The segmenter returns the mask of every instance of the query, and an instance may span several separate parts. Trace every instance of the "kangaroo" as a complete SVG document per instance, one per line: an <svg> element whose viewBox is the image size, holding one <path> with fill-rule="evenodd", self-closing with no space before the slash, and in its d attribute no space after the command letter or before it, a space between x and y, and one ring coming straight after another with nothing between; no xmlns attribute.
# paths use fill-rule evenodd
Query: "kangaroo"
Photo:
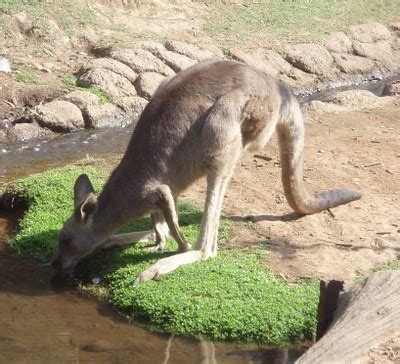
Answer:
<svg viewBox="0 0 400 364"><path fill-rule="evenodd" d="M156 238L154 249L162 249L169 231L178 244L178 254L161 259L137 277L135 284L164 275L182 265L213 257L217 254L217 242L219 222L224 195L233 171L241 157L247 151L254 151L265 146L276 129L279 141L284 192L289 205L297 212L303 214L311 214L362 198L360 193L345 188L314 194L308 193L303 184L304 123L299 103L287 87L265 74L247 65L235 61L210 59L199 63L179 73L159 87L143 112L134 131L124 156L109 178L98 198L94 194L93 188L87 176L83 175L77 179L74 189L75 210L72 216L64 225L60 233L58 246L52 260L53 267L65 273L71 272L79 260L100 248L134 243L142 239L151 239L153 232L147 231L114 236L121 227L135 219L150 213L153 221ZM180 231L175 203L177 197L201 176L206 176L207 184L206 198L199 236L193 250L189 250L189 245Z"/></svg>

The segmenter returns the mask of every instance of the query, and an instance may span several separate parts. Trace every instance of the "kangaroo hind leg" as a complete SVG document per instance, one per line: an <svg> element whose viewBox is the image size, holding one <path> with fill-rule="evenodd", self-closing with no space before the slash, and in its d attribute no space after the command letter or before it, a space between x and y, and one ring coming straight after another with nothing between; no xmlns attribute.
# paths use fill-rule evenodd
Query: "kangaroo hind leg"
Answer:
<svg viewBox="0 0 400 364"><path fill-rule="evenodd" d="M165 185L161 185L157 190L159 197L158 206L168 227L171 234L178 244L178 252L187 252L191 248L180 229L178 220L178 216L176 210L175 201L173 197L169 187Z"/></svg>
<svg viewBox="0 0 400 364"><path fill-rule="evenodd" d="M140 274L135 281L135 285L161 276L173 271L183 265L190 264L216 255L219 220L224 194L230 178L239 158L243 152L242 136L239 122L243 105L245 98L240 94L228 94L216 102L204 122L201 135L199 134L198 147L203 149L203 157L207 172L207 197L199 237L194 250L161 259ZM174 224L173 217L167 218L167 212L172 213L176 210L171 208L172 201L166 194L168 204L164 201L164 215L169 223L171 234L178 233L173 231Z"/></svg>
<svg viewBox="0 0 400 364"><path fill-rule="evenodd" d="M166 241L170 235L169 227L165 220L163 213L158 210L151 214L151 219L153 224L155 237L155 243L147 246L143 249L150 251L163 251L166 245Z"/></svg>

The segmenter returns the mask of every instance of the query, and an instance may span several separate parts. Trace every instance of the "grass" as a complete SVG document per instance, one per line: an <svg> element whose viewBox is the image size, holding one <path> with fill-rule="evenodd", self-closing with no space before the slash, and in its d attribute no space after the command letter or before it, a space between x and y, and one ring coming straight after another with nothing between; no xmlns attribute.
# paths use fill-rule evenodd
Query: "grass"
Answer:
<svg viewBox="0 0 400 364"><path fill-rule="evenodd" d="M206 29L211 36L220 40L226 46L236 46L240 43L249 42L270 47L285 42L301 43L308 42L319 42L328 34L334 31L348 31L348 26L369 21L380 21L385 23L391 18L400 14L400 0L373 0L369 1L361 0L337 0L331 1L325 0L291 1L263 1L244 1L240 3L226 2L209 2L210 16L206 25Z"/></svg>
<svg viewBox="0 0 400 364"><path fill-rule="evenodd" d="M76 86L77 84L77 77L73 75L69 74L68 74L64 76L62 80L64 84L68 85L69 86Z"/></svg>
<svg viewBox="0 0 400 364"><path fill-rule="evenodd" d="M25 68L20 70L15 74L15 76L14 77L16 81L28 84L37 84L39 83L39 79L37 75L33 73L33 71L27 68Z"/></svg>
<svg viewBox="0 0 400 364"><path fill-rule="evenodd" d="M78 79L73 75L65 75L63 79L62 78L63 83L69 86L73 86L75 90L79 90L88 92L92 93L97 96L100 104L101 106L109 101L107 94L103 91L97 88L93 87L86 88L80 87L77 86L77 83Z"/></svg>
<svg viewBox="0 0 400 364"><path fill-rule="evenodd" d="M220 233L220 245L224 247L216 258L182 267L157 281L153 281L133 287L133 281L141 271L160 258L171 254L176 248L176 243L168 241L166 252L150 252L136 246L101 251L78 265L77 273L81 289L102 298L107 299L119 309L137 321L154 330L216 340L265 343L274 345L312 338L315 330L319 288L316 281L302 281L292 286L273 274L264 263L266 251L259 250L227 249L224 243L228 238L229 222L222 219ZM20 223L20 230L11 242L20 253L33 255L47 261L52 254L62 222L72 213L72 186L77 176L84 171L89 174L96 190L101 188L106 174L98 168L69 166L25 178L9 185L7 191L26 200L30 206ZM179 203L180 222L185 236L193 245L198 234L202 211L189 203ZM127 227L123 231L151 229L150 218L144 218ZM90 284L93 278L101 277L101 285Z"/></svg>
<svg viewBox="0 0 400 364"><path fill-rule="evenodd" d="M400 270L400 255L398 258L399 260L389 263L377 269L376 271L385 271Z"/></svg>
<svg viewBox="0 0 400 364"><path fill-rule="evenodd" d="M71 35L75 29L88 25L96 26L98 22L93 12L83 3L73 0L0 0L0 17L4 14L9 15L24 12L28 14L29 19L33 22L34 26L40 30L44 38L49 36L48 18L55 19L62 29L67 35Z"/></svg>

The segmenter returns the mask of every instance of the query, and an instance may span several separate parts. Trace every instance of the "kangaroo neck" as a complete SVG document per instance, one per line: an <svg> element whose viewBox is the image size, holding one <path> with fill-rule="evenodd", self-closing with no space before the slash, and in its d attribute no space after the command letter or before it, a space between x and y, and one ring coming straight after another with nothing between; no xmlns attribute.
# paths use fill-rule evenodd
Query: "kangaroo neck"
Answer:
<svg viewBox="0 0 400 364"><path fill-rule="evenodd" d="M97 211L93 218L93 229L97 235L101 236L105 239L118 232L122 226L148 212L144 204L143 193L143 183L139 183L144 179L134 174L134 167L129 170L123 160L112 173L104 187L98 198L98 206Z"/></svg>

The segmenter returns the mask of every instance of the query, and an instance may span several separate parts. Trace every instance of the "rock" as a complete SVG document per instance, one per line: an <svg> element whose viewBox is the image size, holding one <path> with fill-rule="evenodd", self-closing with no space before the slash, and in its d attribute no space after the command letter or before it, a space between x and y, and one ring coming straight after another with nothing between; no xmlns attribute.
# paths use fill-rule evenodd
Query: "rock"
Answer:
<svg viewBox="0 0 400 364"><path fill-rule="evenodd" d="M92 61L87 65L86 65L81 69L81 73L85 72L92 68L96 69L103 69L111 71L127 79L132 83L134 83L138 75L129 67L123 63L111 58L97 58Z"/></svg>
<svg viewBox="0 0 400 364"><path fill-rule="evenodd" d="M71 46L69 36L61 29L56 21L50 18L47 18L46 21L47 28L46 29L49 33L52 40L52 43L56 44L58 47L54 50L59 51L63 54L65 54L65 48Z"/></svg>
<svg viewBox="0 0 400 364"><path fill-rule="evenodd" d="M374 272L364 281L352 287L340 295L334 315L333 321L325 335L295 362L300 364L323 363L399 363L400 351L396 354L390 349L394 347L400 348L400 311L398 303L400 299L400 271ZM386 358L377 356L376 351L380 348L392 354ZM371 361L371 351L374 351L378 361Z"/></svg>
<svg viewBox="0 0 400 364"><path fill-rule="evenodd" d="M129 118L124 111L113 104L108 103L101 105L89 105L83 112L87 123L87 127L95 129L111 127L124 127L130 124Z"/></svg>
<svg viewBox="0 0 400 364"><path fill-rule="evenodd" d="M351 53L352 49L352 42L348 36L345 33L341 32L335 32L330 34L326 41L326 47L328 51L336 53Z"/></svg>
<svg viewBox="0 0 400 364"><path fill-rule="evenodd" d="M124 111L129 114L140 116L140 115L148 103L148 101L147 100L143 98L138 96L133 96L135 97L128 97L118 98L114 100L114 103Z"/></svg>
<svg viewBox="0 0 400 364"><path fill-rule="evenodd" d="M336 64L340 71L347 74L363 74L368 72L372 70L375 64L373 61L367 58L357 56L349 54L344 54L332 53Z"/></svg>
<svg viewBox="0 0 400 364"><path fill-rule="evenodd" d="M28 16L25 11L17 14L12 15L12 22L14 27L22 34L26 36L38 36L38 37L42 35L42 32L38 29L40 28L35 27L32 22L28 17Z"/></svg>
<svg viewBox="0 0 400 364"><path fill-rule="evenodd" d="M147 99L137 96L133 97L127 97L121 98L114 100L115 104L122 109L125 113L128 125L137 122L140 117L144 109L148 103Z"/></svg>
<svg viewBox="0 0 400 364"><path fill-rule="evenodd" d="M11 72L11 65L9 59L4 56L0 55L0 72L9 73Z"/></svg>
<svg viewBox="0 0 400 364"><path fill-rule="evenodd" d="M331 54L323 47L319 45L315 44L298 44L298 45L287 46L287 51L286 60L294 66L305 72L311 73L323 76L326 76L332 73L332 68L333 58Z"/></svg>
<svg viewBox="0 0 400 364"><path fill-rule="evenodd" d="M147 50L152 53L156 52L154 51L166 50L166 49L163 44L153 41L144 41L139 43L139 44L143 49Z"/></svg>
<svg viewBox="0 0 400 364"><path fill-rule="evenodd" d="M80 109L75 105L69 102L56 100L45 104L39 105L30 112L30 117L36 121L41 126L49 129L55 132L66 132L81 128L84 128L84 120Z"/></svg>
<svg viewBox="0 0 400 364"><path fill-rule="evenodd" d="M210 43L206 43L208 44L201 44L200 49L203 51L211 52L211 53L213 56L214 57L222 59L226 58L223 53L222 50L215 45Z"/></svg>
<svg viewBox="0 0 400 364"><path fill-rule="evenodd" d="M146 98L150 99L160 84L165 80L165 76L162 75L154 72L147 72L139 75L136 85L139 95Z"/></svg>
<svg viewBox="0 0 400 364"><path fill-rule="evenodd" d="M97 88L101 90L111 99L119 97L130 96L134 96L137 94L134 86L130 83L128 79L116 73L109 70L98 68L94 68L96 69L91 69L79 77L78 81L78 85L84 87L93 87Z"/></svg>
<svg viewBox="0 0 400 364"><path fill-rule="evenodd" d="M262 51L261 55L263 59L277 70L278 70L279 74L287 74L291 72L292 66L292 65L287 62L280 54L275 51L271 50L262 50ZM258 50L255 54L259 54L260 50Z"/></svg>
<svg viewBox="0 0 400 364"><path fill-rule="evenodd" d="M176 72L179 72L184 69L188 68L193 65L197 63L197 62L183 55L173 52L166 50L159 49L153 51L153 54L160 59L167 65Z"/></svg>
<svg viewBox="0 0 400 364"><path fill-rule="evenodd" d="M354 53L357 55L369 58L373 60L384 62L389 62L393 57L393 55L390 41L381 41L383 42L368 43L354 42L353 45Z"/></svg>
<svg viewBox="0 0 400 364"><path fill-rule="evenodd" d="M210 58L214 57L214 54L210 51L206 50L202 50L194 45L177 41L170 41L166 43L166 48L169 50L186 56L197 61L201 61Z"/></svg>
<svg viewBox="0 0 400 364"><path fill-rule="evenodd" d="M312 86L317 80L317 75L308 73L302 71L298 68L292 67L290 72L287 74L278 75L278 79L282 82L286 83L287 85L301 93L307 92L309 86Z"/></svg>
<svg viewBox="0 0 400 364"><path fill-rule="evenodd" d="M370 92L366 90L349 90L347 91L340 92L326 98L324 102L320 101L311 101L310 106L311 110L315 111L318 113L333 113L337 112L354 110L363 109L371 109L383 106L392 101L390 97L379 97Z"/></svg>
<svg viewBox="0 0 400 364"><path fill-rule="evenodd" d="M99 99L94 93L79 90L68 93L57 99L60 100L67 101L72 103L79 107L81 110L86 108L87 106L92 105L98 105L99 103Z"/></svg>
<svg viewBox="0 0 400 364"><path fill-rule="evenodd" d="M390 23L389 27L392 31L396 37L396 40L399 40L400 34L400 21L396 22L394 22Z"/></svg>
<svg viewBox="0 0 400 364"><path fill-rule="evenodd" d="M383 91L383 95L386 96L396 96L400 95L400 81L396 81L387 85L386 85Z"/></svg>
<svg viewBox="0 0 400 364"><path fill-rule="evenodd" d="M150 52L146 50L142 49L125 49L112 52L111 57L127 65L133 70L138 73L149 72L156 72L166 76L171 76L175 74L175 73L171 68L166 65L159 59Z"/></svg>
<svg viewBox="0 0 400 364"><path fill-rule="evenodd" d="M51 133L50 131L42 128L35 123L19 123L7 129L7 135L10 140L15 141L25 141L35 139L46 136L50 135Z"/></svg>
<svg viewBox="0 0 400 364"><path fill-rule="evenodd" d="M391 34L389 30L383 25L379 23L375 22L372 22L363 24L350 27L353 37L357 41L363 43L371 43L388 40L391 38Z"/></svg>
<svg viewBox="0 0 400 364"><path fill-rule="evenodd" d="M279 73L279 71L272 65L266 62L261 58L255 55L252 55L239 50L233 50L230 54L232 58L233 59L251 66L273 77L276 77Z"/></svg>
<svg viewBox="0 0 400 364"><path fill-rule="evenodd" d="M338 105L316 100L310 102L310 104L305 107L306 111L312 111L318 114L332 113L334 114L345 111L348 111L348 109L342 105Z"/></svg>

